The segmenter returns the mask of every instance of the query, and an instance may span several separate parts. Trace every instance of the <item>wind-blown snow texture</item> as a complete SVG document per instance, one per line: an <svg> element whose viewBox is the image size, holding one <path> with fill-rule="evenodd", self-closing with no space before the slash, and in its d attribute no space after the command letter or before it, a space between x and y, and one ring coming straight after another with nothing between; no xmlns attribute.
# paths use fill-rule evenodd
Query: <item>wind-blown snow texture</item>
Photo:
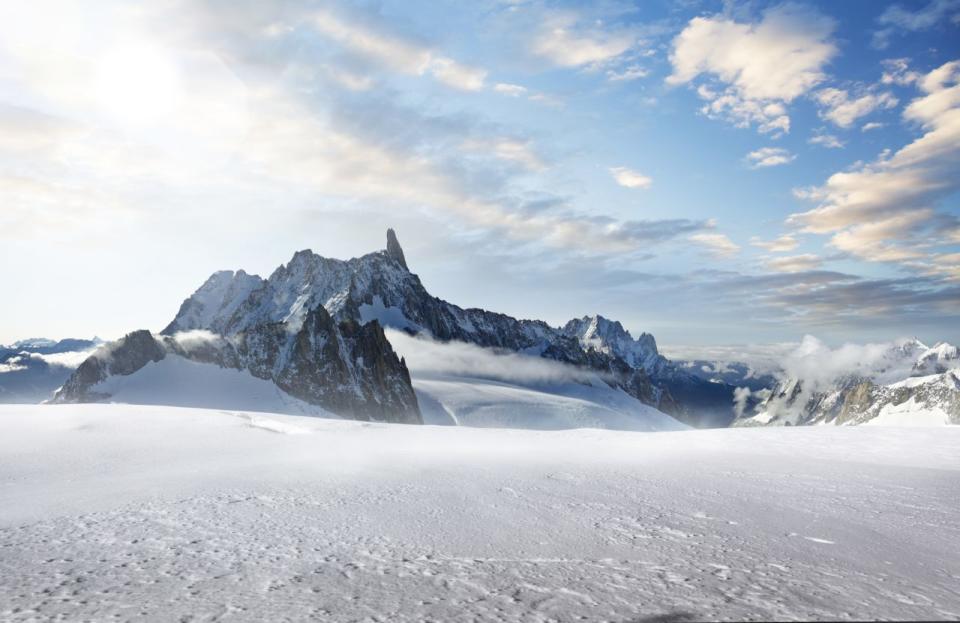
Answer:
<svg viewBox="0 0 960 623"><path fill-rule="evenodd" d="M960 615L960 534L955 500L960 499L960 428L916 429L827 427L636 433L589 430L550 432L378 424L221 411L97 404L96 405L0 406L0 620L70 619L328 620L673 621L723 619L957 619Z"/></svg>

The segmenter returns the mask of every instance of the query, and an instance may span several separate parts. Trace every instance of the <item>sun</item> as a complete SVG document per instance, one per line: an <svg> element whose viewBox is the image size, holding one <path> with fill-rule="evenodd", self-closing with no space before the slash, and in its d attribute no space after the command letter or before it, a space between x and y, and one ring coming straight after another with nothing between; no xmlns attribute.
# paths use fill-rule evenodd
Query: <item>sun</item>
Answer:
<svg viewBox="0 0 960 623"><path fill-rule="evenodd" d="M97 79L97 98L101 108L112 118L123 124L142 125L153 124L172 114L179 105L181 97L181 81L175 59L161 48L142 42L132 42L116 46L104 55L99 65Z"/></svg>

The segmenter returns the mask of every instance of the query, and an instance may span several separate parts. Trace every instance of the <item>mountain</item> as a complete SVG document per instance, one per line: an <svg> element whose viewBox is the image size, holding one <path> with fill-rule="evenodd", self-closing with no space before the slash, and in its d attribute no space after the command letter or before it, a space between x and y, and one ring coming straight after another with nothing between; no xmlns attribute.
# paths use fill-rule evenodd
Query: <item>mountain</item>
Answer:
<svg viewBox="0 0 960 623"><path fill-rule="evenodd" d="M100 344L100 340L68 339L56 341L43 338L25 339L9 345L0 345L0 403L38 403L52 398L54 393L68 378L77 365L90 354L95 347Z"/></svg>
<svg viewBox="0 0 960 623"><path fill-rule="evenodd" d="M275 282L244 274L219 272L212 276L182 307L174 324L158 336L142 329L104 347L84 361L56 395L56 402L90 402L110 400L113 396L107 388L116 378L139 374L170 356L221 368L242 371L256 379L269 381L282 391L285 399L297 400L352 419L419 424L422 420L405 363L395 354L378 322L336 321L320 303L301 302L295 314L261 315L249 313L227 326L216 321L233 306L238 307L251 301L270 302ZM180 391L178 387L156 387L156 395ZM176 329L177 321L188 330ZM281 267L274 276L284 273Z"/></svg>
<svg viewBox="0 0 960 623"><path fill-rule="evenodd" d="M955 346L943 342L929 348L917 339L900 342L887 349L874 361L860 365L851 365L848 370L836 376L806 378L797 376L785 378L761 401L735 423L741 426L763 425L858 424L890 424L927 425L960 424L960 360Z"/></svg>
<svg viewBox="0 0 960 623"><path fill-rule="evenodd" d="M307 311L322 307L338 322L352 322L364 326L375 319L380 325L445 341L456 341L537 356L603 373L609 382L640 401L672 415L683 422L698 426L726 426L733 418L733 386L704 381L680 369L658 353L653 335L643 334L635 341L619 323L597 316L574 319L559 329L539 320L523 320L483 309L465 309L431 295L416 274L411 272L394 230L387 230L387 249L347 260L327 259L308 250L297 252L287 264L280 267L266 280L240 272L215 273L196 293L184 302L175 318L161 333L171 335L181 331L206 330L225 336L244 331L248 326L282 322L298 324Z"/></svg>
<svg viewBox="0 0 960 623"><path fill-rule="evenodd" d="M943 373L953 368L960 367L960 350L957 346L944 342L939 342L932 347L924 350L917 357L913 370L915 375Z"/></svg>

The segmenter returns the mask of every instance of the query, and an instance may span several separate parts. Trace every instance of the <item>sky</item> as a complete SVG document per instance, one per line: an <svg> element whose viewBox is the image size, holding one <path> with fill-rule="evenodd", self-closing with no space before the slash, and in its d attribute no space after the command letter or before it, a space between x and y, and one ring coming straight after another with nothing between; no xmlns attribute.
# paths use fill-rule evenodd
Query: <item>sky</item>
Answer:
<svg viewBox="0 0 960 623"><path fill-rule="evenodd" d="M32 2L0 6L0 343L28 337L115 337L139 328L159 330L173 318L181 302L217 269L241 269L266 276L301 248L344 259L384 248L386 227L395 228L410 266L431 293L456 303L559 324L595 312L621 321L631 332L651 331L661 344L754 344L795 342L808 333L832 344L915 336L929 343L960 338L960 0L807 2L617 1L558 3L535 0L306 2L253 0Z"/></svg>

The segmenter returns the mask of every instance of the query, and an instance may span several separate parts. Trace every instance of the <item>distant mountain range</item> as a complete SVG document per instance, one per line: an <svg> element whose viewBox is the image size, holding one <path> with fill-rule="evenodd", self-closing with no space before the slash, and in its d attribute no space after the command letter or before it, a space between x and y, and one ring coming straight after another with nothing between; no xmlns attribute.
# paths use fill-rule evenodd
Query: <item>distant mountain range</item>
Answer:
<svg viewBox="0 0 960 623"><path fill-rule="evenodd" d="M92 340L68 339L57 341L39 338L18 341L9 345L0 345L0 403L36 403L49 399L55 391L62 385L81 362L88 357L101 342L97 337Z"/></svg>
<svg viewBox="0 0 960 623"><path fill-rule="evenodd" d="M618 322L597 315L578 317L557 328L539 320L524 320L482 309L465 309L431 295L409 267L395 233L388 229L386 249L348 260L328 259L305 249L265 279L240 270L215 272L181 306L175 318L158 335L142 329L88 353L94 342L32 340L0 349L0 401L15 396L45 399L56 389L56 402L124 401L162 395L168 405L176 393L177 404L242 407L247 402L283 412L336 415L363 420L411 423L459 420L452 403L463 404L464 391L449 393L451 378L414 383L406 362L395 350L384 330L395 330L440 344L469 344L492 353L511 353L591 373L590 380L533 387L520 384L509 391L518 406L559 400L566 412L581 415L556 421L641 429L663 427L658 411L690 426L805 424L824 421L859 423L887 413L885 405L934 404L956 420L955 347L944 344L929 349L918 342L902 350L916 361L906 374L931 376L930 383L909 382L910 386L893 386L904 378L878 385L879 377L854 377L815 387L802 380L755 373L748 365L736 362L672 361L660 354L654 337L646 332L635 338ZM30 391L12 391L12 366L25 366L24 352L38 370L46 349L68 349L90 355L74 370L60 365ZM471 401L468 422L483 425L476 414L493 412ZM496 392L488 379L474 400L490 401ZM534 426L533 416L523 419L523 426Z"/></svg>
<svg viewBox="0 0 960 623"><path fill-rule="evenodd" d="M865 423L919 425L960 424L960 355L956 346L941 342L930 348L916 339L899 342L889 348L865 370L855 366L848 372L825 377L787 376L771 389L759 392L753 408L746 410L736 425L861 424Z"/></svg>

